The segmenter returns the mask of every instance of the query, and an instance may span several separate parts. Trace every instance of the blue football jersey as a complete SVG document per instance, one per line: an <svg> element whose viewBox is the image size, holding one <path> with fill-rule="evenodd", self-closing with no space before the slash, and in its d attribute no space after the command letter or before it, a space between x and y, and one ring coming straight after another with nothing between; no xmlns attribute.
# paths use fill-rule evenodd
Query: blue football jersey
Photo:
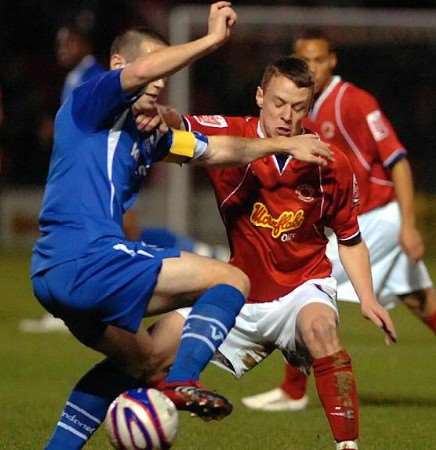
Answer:
<svg viewBox="0 0 436 450"><path fill-rule="evenodd" d="M105 70L102 65L98 63L93 55L87 55L74 69L70 71L66 77L63 87L61 97L61 103L63 103L77 86L104 72Z"/></svg>
<svg viewBox="0 0 436 450"><path fill-rule="evenodd" d="M54 146L40 216L40 228L41 236L34 247L32 261L32 275L61 263L78 258L86 253L96 251L99 242L106 238L124 238L122 227L122 215L134 202L141 180L153 162L163 157L157 149L154 135L146 137L137 130L130 108L133 98L122 90L120 79L121 70L106 71L76 88L59 110L55 120Z"/></svg>

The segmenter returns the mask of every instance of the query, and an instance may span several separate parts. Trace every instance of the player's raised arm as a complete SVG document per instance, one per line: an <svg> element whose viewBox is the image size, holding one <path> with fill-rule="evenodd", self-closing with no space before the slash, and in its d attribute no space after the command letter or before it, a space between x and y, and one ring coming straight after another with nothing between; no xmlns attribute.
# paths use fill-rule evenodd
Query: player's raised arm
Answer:
<svg viewBox="0 0 436 450"><path fill-rule="evenodd" d="M119 66L124 68L121 75L121 84L123 89L128 92L139 89L151 81L168 76L201 57L213 51L225 43L230 36L232 26L236 23L237 17L235 12L232 8L230 2L220 1L211 5L208 22L208 33L204 36L196 40L184 44L167 47L162 47L126 65L121 55L118 55L120 62Z"/></svg>
<svg viewBox="0 0 436 450"><path fill-rule="evenodd" d="M208 138L208 145L207 150L198 160L199 164L211 166L221 166L244 165L256 159L271 155L275 153L283 153L288 154L302 161L316 164L325 165L333 158L332 153L328 145L321 142L315 135L302 135L291 137L281 137L254 139L228 136L212 136Z"/></svg>

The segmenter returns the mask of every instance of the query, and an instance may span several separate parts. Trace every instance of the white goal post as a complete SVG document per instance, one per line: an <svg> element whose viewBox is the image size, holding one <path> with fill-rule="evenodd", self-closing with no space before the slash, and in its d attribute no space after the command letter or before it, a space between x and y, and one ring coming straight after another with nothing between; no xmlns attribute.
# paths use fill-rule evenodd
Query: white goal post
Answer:
<svg viewBox="0 0 436 450"><path fill-rule="evenodd" d="M394 40L398 38L398 29L403 37L414 42L435 42L436 32L436 10L410 10L343 8L276 7L272 6L235 6L238 16L238 22L235 34L241 29L248 29L253 26L272 27L284 26L297 27L331 27L364 31L363 38L372 42ZM197 194L191 194L191 171L186 167L181 170L178 166L169 165L168 170L166 197L166 224L176 232L187 233L191 232L189 223L190 199ZM172 44L182 43L191 40L199 31L205 32L209 5L184 5L172 9L169 18L169 37ZM190 69L185 69L171 77L169 85L169 103L182 112L190 112ZM343 43L351 40L347 33L343 33ZM359 36L362 40L362 31ZM392 32L397 29L397 34Z"/></svg>

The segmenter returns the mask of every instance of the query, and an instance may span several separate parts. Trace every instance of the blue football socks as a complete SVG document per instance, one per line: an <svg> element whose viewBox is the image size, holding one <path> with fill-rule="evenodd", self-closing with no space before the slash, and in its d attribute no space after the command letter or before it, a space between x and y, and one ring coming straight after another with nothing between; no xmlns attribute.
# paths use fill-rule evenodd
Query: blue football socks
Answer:
<svg viewBox="0 0 436 450"><path fill-rule="evenodd" d="M221 344L234 324L237 315L244 304L245 298L239 290L229 285L222 284L209 289L198 299L186 321L182 334L180 346L174 363L166 380L168 382L174 382L195 381L199 379L200 372L211 359L215 351ZM45 449L50 450L77 450L82 449L92 435L104 420L109 405L120 393L139 386L138 380L121 372L117 366L108 360L104 360L89 371L79 382L71 393L52 436Z"/></svg>
<svg viewBox="0 0 436 450"><path fill-rule="evenodd" d="M104 420L109 405L121 392L138 386L138 381L132 377L121 372L116 365L108 360L104 360L91 369L79 382L71 393L51 438L47 445L45 450L76 450L81 449Z"/></svg>
<svg viewBox="0 0 436 450"><path fill-rule="evenodd" d="M245 301L243 294L237 289L229 285L221 284L209 289L200 297L194 305L185 323L180 344L175 361L166 379L167 382L197 381L201 372L226 337L230 329L234 326L236 318Z"/></svg>

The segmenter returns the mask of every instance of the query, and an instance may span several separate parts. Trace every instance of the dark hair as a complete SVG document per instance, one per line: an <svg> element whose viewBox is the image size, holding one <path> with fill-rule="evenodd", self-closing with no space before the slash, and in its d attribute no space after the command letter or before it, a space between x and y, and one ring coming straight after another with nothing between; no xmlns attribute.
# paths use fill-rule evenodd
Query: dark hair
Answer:
<svg viewBox="0 0 436 450"><path fill-rule="evenodd" d="M294 52L295 50L295 46L298 40L321 40L325 41L328 45L330 53L335 52L335 46L332 40L325 32L320 29L315 28L311 28L305 30L297 36L294 42Z"/></svg>
<svg viewBox="0 0 436 450"><path fill-rule="evenodd" d="M305 61L294 56L286 56L288 57L283 57L268 65L265 69L260 86L265 89L272 77L281 75L286 77L295 83L298 88L306 87L314 89L314 79L313 75Z"/></svg>
<svg viewBox="0 0 436 450"><path fill-rule="evenodd" d="M91 10L84 9L74 16L69 18L70 19L63 23L59 30L65 30L74 35L88 45L93 46L95 37L95 15Z"/></svg>
<svg viewBox="0 0 436 450"><path fill-rule="evenodd" d="M134 60L137 56L139 48L143 41L146 40L156 41L165 45L169 45L169 41L159 33L147 27L134 27L126 30L116 36L112 43L110 51L110 55L116 54L120 54L126 58L126 60L130 61Z"/></svg>

